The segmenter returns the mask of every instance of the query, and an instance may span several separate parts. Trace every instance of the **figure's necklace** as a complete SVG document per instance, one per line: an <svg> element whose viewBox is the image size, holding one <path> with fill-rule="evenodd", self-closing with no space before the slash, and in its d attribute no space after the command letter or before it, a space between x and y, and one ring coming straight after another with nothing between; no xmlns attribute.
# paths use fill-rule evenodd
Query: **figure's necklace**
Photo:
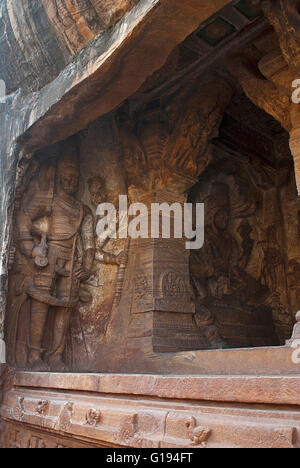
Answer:
<svg viewBox="0 0 300 468"><path fill-rule="evenodd" d="M55 197L57 202L59 206L64 207L67 205L70 208L75 209L73 208L79 209L81 205L80 204L75 198L68 196L56 195Z"/></svg>

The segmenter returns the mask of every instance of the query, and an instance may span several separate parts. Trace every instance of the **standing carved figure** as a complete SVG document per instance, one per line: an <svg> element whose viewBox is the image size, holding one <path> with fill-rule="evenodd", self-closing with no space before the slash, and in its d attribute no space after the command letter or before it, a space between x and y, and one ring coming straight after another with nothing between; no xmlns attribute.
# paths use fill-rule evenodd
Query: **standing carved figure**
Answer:
<svg viewBox="0 0 300 468"><path fill-rule="evenodd" d="M121 252L117 256L103 251L104 244L99 245L95 243L95 224L92 210L76 199L79 185L79 164L77 147L69 140L64 143L62 154L54 165L46 161L41 163L35 178L27 188L17 207L15 229L15 243L10 252L10 264L11 274L9 291L10 305L6 326L6 340L8 344L8 362L13 365L25 367L34 371L44 371L51 370L64 372L69 370L64 361L65 350L72 312L79 302L89 302L92 298L88 288L88 281L94 273L93 268L94 261L119 266L123 271L127 263L127 253ZM91 193L96 201L104 198L102 180L99 176L94 182ZM24 328L25 313L30 315L27 337ZM22 356L27 348L27 360Z"/></svg>
<svg viewBox="0 0 300 468"><path fill-rule="evenodd" d="M24 270L31 271L31 279L23 284L30 299L30 326L27 346L28 350L27 366L32 370L48 370L48 366L43 358L44 352L51 367L57 371L67 371L67 367L63 361L63 357L70 320L71 312L78 302L80 293L80 284L88 280L95 256L94 223L92 212L75 198L78 189L79 179L79 169L78 156L75 148L69 145L65 149L56 166L56 175L49 178L49 184L44 184L43 190L30 192L25 196L17 215L17 229L19 257ZM54 325L51 349L43 349L43 342L49 309L54 315Z"/></svg>

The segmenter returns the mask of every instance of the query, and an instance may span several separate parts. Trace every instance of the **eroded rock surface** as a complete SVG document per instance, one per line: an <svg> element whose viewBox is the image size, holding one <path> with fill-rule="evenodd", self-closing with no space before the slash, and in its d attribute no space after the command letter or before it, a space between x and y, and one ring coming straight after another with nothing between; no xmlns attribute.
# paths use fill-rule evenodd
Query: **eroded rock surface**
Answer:
<svg viewBox="0 0 300 468"><path fill-rule="evenodd" d="M26 0L22 1L16 0L4 0L0 6L0 34L1 38L0 53L0 62L1 78L7 82L8 92L21 88L28 92L39 90L46 84L53 80L81 49L91 40L99 36L109 28L115 25L118 20L138 2L138 0L70 0L66 1L60 0Z"/></svg>

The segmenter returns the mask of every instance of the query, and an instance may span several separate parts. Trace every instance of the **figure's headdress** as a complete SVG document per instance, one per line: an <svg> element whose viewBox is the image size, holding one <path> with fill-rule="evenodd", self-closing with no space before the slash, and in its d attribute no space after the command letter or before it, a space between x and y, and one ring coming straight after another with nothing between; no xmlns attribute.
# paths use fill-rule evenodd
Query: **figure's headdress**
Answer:
<svg viewBox="0 0 300 468"><path fill-rule="evenodd" d="M70 142L70 140L67 140L63 146L61 155L58 160L57 167L57 173L60 173L64 170L68 168L77 169L75 170L79 171L79 160L78 149L75 143L74 142Z"/></svg>

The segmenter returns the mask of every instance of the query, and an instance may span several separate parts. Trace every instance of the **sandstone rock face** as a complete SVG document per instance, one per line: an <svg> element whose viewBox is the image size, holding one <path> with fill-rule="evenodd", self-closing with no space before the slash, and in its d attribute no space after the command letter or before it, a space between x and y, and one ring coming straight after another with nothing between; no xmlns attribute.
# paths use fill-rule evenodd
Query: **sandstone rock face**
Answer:
<svg viewBox="0 0 300 468"><path fill-rule="evenodd" d="M222 0L15 0L0 0L0 78L5 79L9 95L0 106L0 446L20 448L109 447L194 448L215 447L300 447L298 350L294 348L299 329L298 322L290 346L274 347L290 336L294 311L300 299L300 214L287 138L280 127L262 113L253 112L245 94L262 108L245 87L244 74L235 80L224 71L224 55L237 51L237 42L245 48L260 31L264 39L268 27L257 11L257 3ZM104 246L96 236L97 205L105 200L117 206L117 197L128 193L130 202L186 202L188 193L190 202L204 202L208 208L206 230L209 249L201 249L192 257L176 238L137 242L111 238ZM64 180L73 175L78 183L68 198ZM256 18L261 29L250 28L248 18ZM225 49L213 49L219 33ZM204 50L213 51L208 66ZM116 261L122 253L128 254L128 261ZM226 346L239 349L214 349ZM267 59L260 64L266 70ZM39 262L34 257L39 248Z"/></svg>
<svg viewBox="0 0 300 468"><path fill-rule="evenodd" d="M8 259L9 227L11 216L11 208L13 201L17 159L16 156L16 144L14 141L14 135L19 135L19 130L22 125L21 119L18 119L15 112L12 107L0 103L1 150L0 167L0 179L1 183L0 194L0 222L1 226L0 235L0 321L0 348L2 352L0 355L0 363L5 362L3 354L4 348L3 335L4 316L6 304L7 279L7 271L5 267Z"/></svg>
<svg viewBox="0 0 300 468"><path fill-rule="evenodd" d="M201 22L227 4L230 0L215 0L209 4L204 0L188 0L183 4L181 0L151 0L108 2L64 2L80 26L93 3L97 12L103 11L102 23L109 29L101 35L99 27L91 40L89 35L75 45L74 38L72 51L55 27L57 15L52 16L54 3L35 0L20 2L5 0L0 4L0 32L3 39L0 46L0 78L6 82L8 96L4 103L0 102L0 127L1 131L0 166L1 191L0 216L1 223L0 246L0 343L3 350L3 329L6 304L7 280L7 270L14 198L17 167L21 160L30 156L32 152L64 139L82 130L99 117L109 112L135 92L151 74L163 65L171 51L197 28Z"/></svg>
<svg viewBox="0 0 300 468"><path fill-rule="evenodd" d="M66 2L61 0L45 0L44 7L50 21L56 31L57 35L66 46L66 47L71 54L77 53L90 40L94 37L102 33L107 29L112 26L130 9L139 1L137 0L76 0Z"/></svg>
<svg viewBox="0 0 300 468"><path fill-rule="evenodd" d="M60 0L25 0L21 2L14 0L3 0L0 7L0 15L1 19L0 28L1 41L0 50L0 62L1 78L7 82L9 92L21 88L27 91L36 91L40 89L46 84L53 80L81 49L91 40L97 37L109 28L115 25L118 20L138 2L138 0L70 0L66 1Z"/></svg>

